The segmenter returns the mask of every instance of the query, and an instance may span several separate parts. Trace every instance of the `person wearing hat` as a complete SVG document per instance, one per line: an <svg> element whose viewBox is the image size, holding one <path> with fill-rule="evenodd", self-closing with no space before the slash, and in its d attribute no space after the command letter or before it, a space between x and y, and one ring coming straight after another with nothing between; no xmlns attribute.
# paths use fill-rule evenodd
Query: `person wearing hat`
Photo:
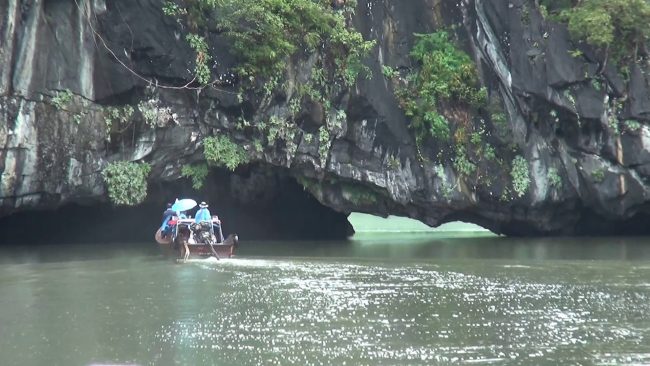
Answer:
<svg viewBox="0 0 650 366"><path fill-rule="evenodd" d="M195 219L195 223L208 222L210 223L209 228L210 226L210 235L214 238L214 232L212 224L212 217L209 210L208 211L208 206L205 202L201 202L199 206L200 207L196 214ZM217 253L213 247L211 242L208 242L210 249L216 258L219 259Z"/></svg>
<svg viewBox="0 0 650 366"><path fill-rule="evenodd" d="M205 202L201 202L199 206L200 207L198 211L196 212L195 221L197 223L199 223L203 221L207 221L211 222L212 218L209 209L208 211L208 206Z"/></svg>

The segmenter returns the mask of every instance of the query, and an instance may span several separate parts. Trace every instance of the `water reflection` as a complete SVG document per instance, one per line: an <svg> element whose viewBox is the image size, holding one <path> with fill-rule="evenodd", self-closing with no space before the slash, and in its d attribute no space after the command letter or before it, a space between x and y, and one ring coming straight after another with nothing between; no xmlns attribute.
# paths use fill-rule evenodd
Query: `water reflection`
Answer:
<svg viewBox="0 0 650 366"><path fill-rule="evenodd" d="M412 234L406 236L394 233L378 234L369 234L357 235L348 242L315 242L301 243L271 242L249 243L241 248L240 253L247 256L315 256L373 258L402 258L479 259L549 260L643 260L650 259L650 238L643 237L621 238L538 238L530 239L499 237L488 234L480 233L473 235L465 233L455 237L449 237L437 234Z"/></svg>

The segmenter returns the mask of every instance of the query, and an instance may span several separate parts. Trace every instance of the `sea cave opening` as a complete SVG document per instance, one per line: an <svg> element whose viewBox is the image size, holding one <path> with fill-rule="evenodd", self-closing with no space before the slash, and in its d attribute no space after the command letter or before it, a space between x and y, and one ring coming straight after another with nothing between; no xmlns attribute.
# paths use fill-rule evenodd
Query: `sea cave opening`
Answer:
<svg viewBox="0 0 650 366"><path fill-rule="evenodd" d="M235 175L222 171L212 171L208 177L210 184L198 192L185 182L167 182L150 185L147 200L138 206L130 207L116 207L107 202L96 202L84 204L72 203L55 209L24 211L0 218L0 245L76 243L81 244L119 243L154 243L154 233L160 227L162 215L167 203L179 198L194 198L197 202L207 201L212 213L220 216L225 234L238 233L240 240L341 240L353 235L353 230L345 213L337 212L321 204L290 176L272 171L251 170L243 175Z"/></svg>

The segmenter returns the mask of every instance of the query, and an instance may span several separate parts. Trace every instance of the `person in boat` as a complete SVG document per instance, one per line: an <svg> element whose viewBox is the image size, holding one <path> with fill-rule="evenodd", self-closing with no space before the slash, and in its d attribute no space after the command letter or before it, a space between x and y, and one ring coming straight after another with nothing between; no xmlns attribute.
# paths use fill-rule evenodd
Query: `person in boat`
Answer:
<svg viewBox="0 0 650 366"><path fill-rule="evenodd" d="M214 229L212 226L212 217L208 209L208 205L204 201L199 204L199 208L200 207L195 216L195 223L200 225L202 222L206 222L210 223L209 228L210 226L210 235L214 235ZM208 243L209 247L216 258L219 258L216 252L212 246L212 244Z"/></svg>
<svg viewBox="0 0 650 366"><path fill-rule="evenodd" d="M211 223L212 233L218 236L218 242L223 242L223 236L221 230L220 221L217 216L212 217L208 209L208 205L204 202L199 205L200 209L196 212L195 222L199 223L202 221L206 221Z"/></svg>
<svg viewBox="0 0 650 366"><path fill-rule="evenodd" d="M173 216L177 216L177 212L173 210L172 209L172 204L168 202L166 210L163 213L163 221L161 226L161 230L163 237L167 237L171 233L171 229L172 227L168 224L170 220L171 220Z"/></svg>
<svg viewBox="0 0 650 366"><path fill-rule="evenodd" d="M211 221L212 219L210 212L208 209L208 205L204 202L201 202L199 206L200 207L195 216L195 223L199 223L203 221Z"/></svg>

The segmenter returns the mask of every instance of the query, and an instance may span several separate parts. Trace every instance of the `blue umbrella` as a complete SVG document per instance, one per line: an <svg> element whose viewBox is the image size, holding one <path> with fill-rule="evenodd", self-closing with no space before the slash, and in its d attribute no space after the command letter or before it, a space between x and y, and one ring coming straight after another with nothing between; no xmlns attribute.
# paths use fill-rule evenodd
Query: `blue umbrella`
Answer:
<svg viewBox="0 0 650 366"><path fill-rule="evenodd" d="M171 209L175 211L181 212L189 210L197 206L197 202L195 200L191 199L180 199L182 200L178 200L172 205Z"/></svg>

